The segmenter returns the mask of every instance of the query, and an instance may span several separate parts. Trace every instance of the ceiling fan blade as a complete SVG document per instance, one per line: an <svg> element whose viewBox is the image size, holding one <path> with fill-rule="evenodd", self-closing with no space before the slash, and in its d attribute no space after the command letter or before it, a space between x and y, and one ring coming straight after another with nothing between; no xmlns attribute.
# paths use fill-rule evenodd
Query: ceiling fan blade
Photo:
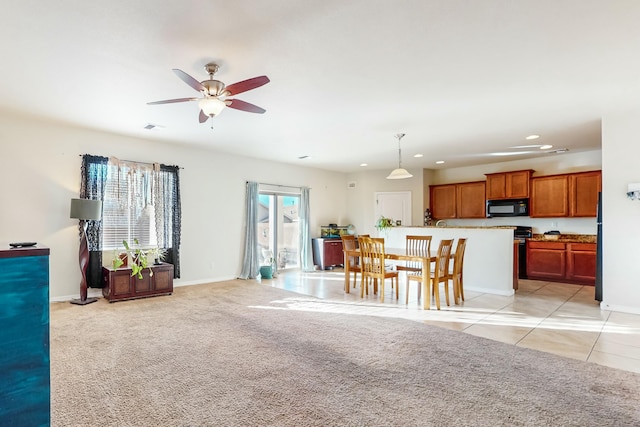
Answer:
<svg viewBox="0 0 640 427"><path fill-rule="evenodd" d="M182 80L197 91L202 92L206 91L206 88L197 80L188 74L183 71L179 69L173 69L172 71Z"/></svg>
<svg viewBox="0 0 640 427"><path fill-rule="evenodd" d="M271 81L269 79L266 75L253 78L249 79L226 86L225 91L228 95L234 95L250 90L257 88Z"/></svg>
<svg viewBox="0 0 640 427"><path fill-rule="evenodd" d="M253 104L243 101L236 99L226 100L228 108L231 108L243 111L261 114L265 112L266 110Z"/></svg>
<svg viewBox="0 0 640 427"><path fill-rule="evenodd" d="M166 104L171 103L175 103L191 101L197 100L199 98L177 98L179 99L174 99L164 100L152 102L148 102L147 105Z"/></svg>
<svg viewBox="0 0 640 427"><path fill-rule="evenodd" d="M202 110L200 110L199 117L199 122L202 123L206 122L209 118L209 116L205 114Z"/></svg>

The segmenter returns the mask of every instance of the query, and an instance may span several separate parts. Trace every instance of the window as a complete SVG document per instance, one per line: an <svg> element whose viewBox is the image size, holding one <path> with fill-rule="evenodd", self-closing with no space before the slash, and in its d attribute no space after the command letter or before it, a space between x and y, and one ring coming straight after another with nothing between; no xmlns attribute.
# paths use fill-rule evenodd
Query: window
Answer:
<svg viewBox="0 0 640 427"><path fill-rule="evenodd" d="M299 237L300 233L298 212L299 204L299 195L293 194L278 194L272 191L259 191L259 207L257 228L258 232L258 251L264 264L265 251L269 251L275 257L277 269L295 268L299 267Z"/></svg>
<svg viewBox="0 0 640 427"><path fill-rule="evenodd" d="M158 242L156 236L156 219L152 189L154 172L151 165L139 164L127 162L114 162L110 161L108 165L106 185L103 204L103 224L102 229L103 237L102 250L121 249L123 240L125 240L131 244L137 239L141 247L147 248L156 246Z"/></svg>
<svg viewBox="0 0 640 427"><path fill-rule="evenodd" d="M179 252L181 227L181 213L179 183L179 167L173 166L132 162L85 154L83 158L80 198L103 200L102 221L90 221L87 232L90 251L90 261L88 271L91 287L101 287L102 251L123 248L123 239L132 244L136 239L143 248L159 247L166 250L165 261L174 265L174 278L180 278Z"/></svg>

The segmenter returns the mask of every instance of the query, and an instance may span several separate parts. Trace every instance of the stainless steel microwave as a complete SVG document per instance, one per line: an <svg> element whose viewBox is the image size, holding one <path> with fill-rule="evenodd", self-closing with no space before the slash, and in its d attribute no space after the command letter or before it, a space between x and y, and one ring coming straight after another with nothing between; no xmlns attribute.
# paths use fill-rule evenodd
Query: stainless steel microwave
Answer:
<svg viewBox="0 0 640 427"><path fill-rule="evenodd" d="M486 217L504 217L525 216L529 216L529 199L508 199L506 200L488 200L486 207Z"/></svg>

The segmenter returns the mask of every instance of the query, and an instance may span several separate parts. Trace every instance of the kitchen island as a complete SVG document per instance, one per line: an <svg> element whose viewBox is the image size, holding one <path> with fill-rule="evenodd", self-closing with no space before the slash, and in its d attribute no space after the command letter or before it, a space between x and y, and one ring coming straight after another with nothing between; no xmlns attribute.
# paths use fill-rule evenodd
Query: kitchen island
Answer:
<svg viewBox="0 0 640 427"><path fill-rule="evenodd" d="M513 227L393 227L379 233L379 237L385 237L385 247L404 249L406 235L432 235L431 252L435 253L441 240L446 239L454 239L454 251L459 238L467 238L464 262L464 289L466 290L499 295L510 296L514 294L514 236Z"/></svg>

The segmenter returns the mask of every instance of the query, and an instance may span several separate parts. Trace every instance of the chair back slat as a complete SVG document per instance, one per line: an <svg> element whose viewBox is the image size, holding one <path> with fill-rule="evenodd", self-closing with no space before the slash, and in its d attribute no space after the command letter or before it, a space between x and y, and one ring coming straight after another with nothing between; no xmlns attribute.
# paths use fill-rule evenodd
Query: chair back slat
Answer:
<svg viewBox="0 0 640 427"><path fill-rule="evenodd" d="M449 261L453 244L453 239L449 240L441 240L439 246L437 255L436 266L435 271L436 277L442 278L447 276L449 271Z"/></svg>
<svg viewBox="0 0 640 427"><path fill-rule="evenodd" d="M430 256L430 248L431 244L432 236L424 236L406 235L406 253L409 255L423 256L426 257ZM412 261L407 261L405 265L407 269L413 270L417 270L421 269L421 263Z"/></svg>
<svg viewBox="0 0 640 427"><path fill-rule="evenodd" d="M458 241L455 253L453 271L454 275L461 275L463 267L464 255L466 244L467 238L459 238Z"/></svg>

